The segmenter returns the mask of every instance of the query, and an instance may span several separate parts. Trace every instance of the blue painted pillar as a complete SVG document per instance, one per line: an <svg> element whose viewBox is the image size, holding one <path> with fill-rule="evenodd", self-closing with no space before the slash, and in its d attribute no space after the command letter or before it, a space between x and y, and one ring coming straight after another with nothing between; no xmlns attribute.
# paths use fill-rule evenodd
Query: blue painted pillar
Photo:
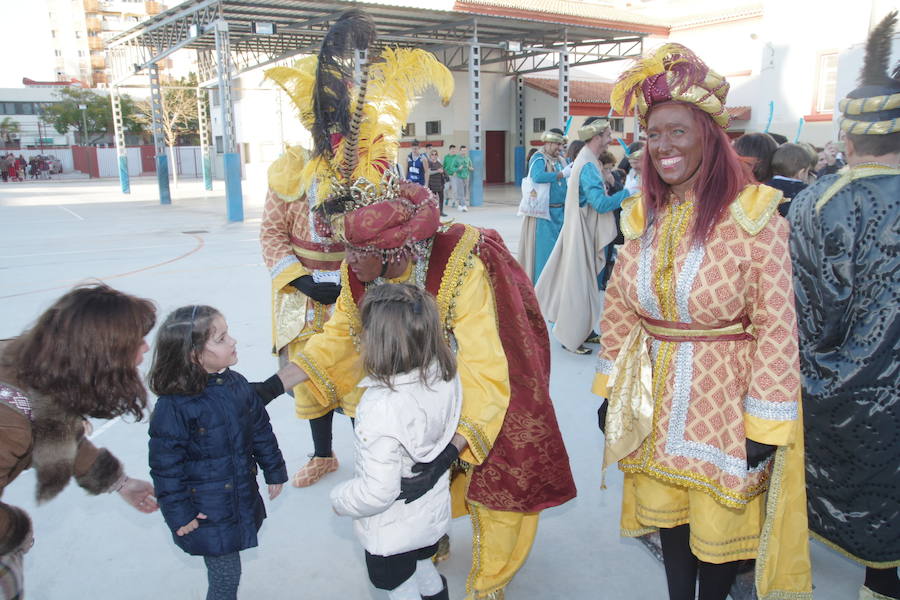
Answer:
<svg viewBox="0 0 900 600"><path fill-rule="evenodd" d="M171 197L169 185L169 178L168 157L164 154L156 155L156 166L160 200L160 204L167 205L171 204Z"/></svg>
<svg viewBox="0 0 900 600"><path fill-rule="evenodd" d="M225 176L227 209L227 217L229 222L234 222L243 221L244 215L242 197L241 170L241 162L239 153L224 153L223 160Z"/></svg>
<svg viewBox="0 0 900 600"><path fill-rule="evenodd" d="M128 170L127 155L118 155L118 170L121 188L122 192L126 194L130 193L130 180Z"/></svg>
<svg viewBox="0 0 900 600"><path fill-rule="evenodd" d="M515 180L516 186L521 186L521 183L526 174L526 167L525 163L526 155L524 146L517 146L514 150L514 158Z"/></svg>
<svg viewBox="0 0 900 600"><path fill-rule="evenodd" d="M483 202L484 161L483 150L469 150L469 156L472 161L474 169L470 174L470 202L471 206L481 206Z"/></svg>

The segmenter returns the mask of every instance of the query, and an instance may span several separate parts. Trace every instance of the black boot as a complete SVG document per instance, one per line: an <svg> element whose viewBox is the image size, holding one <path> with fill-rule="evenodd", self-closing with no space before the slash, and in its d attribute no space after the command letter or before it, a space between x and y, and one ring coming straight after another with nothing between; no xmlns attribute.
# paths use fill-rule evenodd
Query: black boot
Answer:
<svg viewBox="0 0 900 600"><path fill-rule="evenodd" d="M443 589L435 595L423 596L422 597L423 600L449 600L449 593L446 578L441 574L441 579L443 583Z"/></svg>

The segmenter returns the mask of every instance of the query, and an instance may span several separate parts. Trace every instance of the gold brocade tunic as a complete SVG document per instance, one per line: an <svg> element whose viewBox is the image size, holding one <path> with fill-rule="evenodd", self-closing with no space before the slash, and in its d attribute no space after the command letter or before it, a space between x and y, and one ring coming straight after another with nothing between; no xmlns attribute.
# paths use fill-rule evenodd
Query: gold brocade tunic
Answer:
<svg viewBox="0 0 900 600"><path fill-rule="evenodd" d="M653 363L652 393L654 410L652 430L639 449L620 462L622 471L646 473L660 479L708 493L723 505L739 508L765 489L772 461L747 471L745 439L780 446L791 440L798 423L799 366L790 259L787 249L787 221L770 215L753 235L729 213L714 229L706 243L692 244L688 233L693 219L693 201L669 206L641 235L628 241L620 253L606 297L598 372L608 375L623 340L642 318L688 324L699 329L712 329L744 319L750 323L755 339L687 342L652 341L650 349ZM752 194L761 191L753 185Z"/></svg>
<svg viewBox="0 0 900 600"><path fill-rule="evenodd" d="M607 289L601 329L602 340L593 392L608 397L607 381L624 343L635 328L647 327L647 321L672 323L701 333L744 321L749 339L715 339L668 341L650 336L647 350L651 361L652 424L639 447L618 462L626 477L622 514L622 535L640 535L656 528L691 523L691 548L702 561L717 563L756 557L759 598L808 598L811 583L806 533L805 493L799 397L799 364L787 222L775 212L781 193L765 186L752 185L745 187L704 243L691 243L689 232L694 218L693 201L673 202L653 222L645 225L640 195L623 203L622 228L627 240L620 252ZM746 466L747 439L780 447L774 456L752 470Z"/></svg>

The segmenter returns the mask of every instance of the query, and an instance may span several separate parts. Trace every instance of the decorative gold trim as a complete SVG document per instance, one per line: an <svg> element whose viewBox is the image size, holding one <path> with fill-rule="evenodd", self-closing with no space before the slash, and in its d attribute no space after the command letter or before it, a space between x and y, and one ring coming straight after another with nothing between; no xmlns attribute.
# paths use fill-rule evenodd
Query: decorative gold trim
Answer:
<svg viewBox="0 0 900 600"><path fill-rule="evenodd" d="M734 201L730 204L730 211L733 217L744 230L751 236L757 235L766 225L776 211L783 197L783 192L764 186L751 185L745 187ZM758 194L762 192L761 188L765 188L765 191L771 190L765 206L760 214L754 218L748 211L751 203L758 202Z"/></svg>
<svg viewBox="0 0 900 600"><path fill-rule="evenodd" d="M900 560L879 562L873 561L868 561L860 558L845 550L838 545L819 534L811 530L809 532L812 537L835 552L847 558L865 566L877 569L884 569L900 567Z"/></svg>
<svg viewBox="0 0 900 600"><path fill-rule="evenodd" d="M296 359L303 363L302 367L308 376L310 381L323 396L329 401L329 405L338 404L340 400L335 385L328 377L326 372L317 365L317 363L307 356L301 351L296 354Z"/></svg>
<svg viewBox="0 0 900 600"><path fill-rule="evenodd" d="M472 545L472 564L466 584L466 591L471 594L474 590L474 584L477 577L481 574L482 566L481 558L482 550L482 530L481 521L479 513L480 505L476 503L467 501L470 518L473 530Z"/></svg>
<svg viewBox="0 0 900 600"><path fill-rule="evenodd" d="M345 251L329 252L324 252L311 250L302 248L296 245L292 245L292 250L296 256L315 260L326 261L342 261L345 257Z"/></svg>
<svg viewBox="0 0 900 600"><path fill-rule="evenodd" d="M636 529L630 529L620 528L620 536L634 538L641 537L648 534L657 532L659 528L655 527L644 527Z"/></svg>
<svg viewBox="0 0 900 600"><path fill-rule="evenodd" d="M482 520L480 512L483 508L479 503L467 501L468 507L473 529L472 567L468 576L466 587L467 597L476 600L503 600L505 596L505 588L511 580L512 576L490 591L475 590L475 581L481 573L482 569Z"/></svg>
<svg viewBox="0 0 900 600"><path fill-rule="evenodd" d="M886 135L900 131L900 119L896 118L887 120L875 121L866 121L856 120L845 117L841 119L840 125L840 129L845 132L852 135Z"/></svg>
<svg viewBox="0 0 900 600"><path fill-rule="evenodd" d="M473 226L465 225L465 230L452 252L442 275L441 283L436 298L440 316L445 330L445 335L452 331L452 325L456 318L456 299L459 297L465 276L474 264L472 253L481 236L480 231Z"/></svg>
<svg viewBox="0 0 900 600"><path fill-rule="evenodd" d="M480 426L465 417L461 417L459 423L459 428L465 429L470 436L465 436L470 442L475 441L474 445L470 443L469 448L477 459L481 462L483 462L492 449L492 445L490 441L483 431ZM471 440L468 439L471 435Z"/></svg>
<svg viewBox="0 0 900 600"><path fill-rule="evenodd" d="M900 107L900 93L876 96L865 98L845 98L839 101L839 110L845 115L857 115L894 109Z"/></svg>
<svg viewBox="0 0 900 600"><path fill-rule="evenodd" d="M654 325L643 320L643 327L651 334L656 336L677 337L714 337L745 334L749 331L740 323L722 327L706 329L677 329Z"/></svg>
<svg viewBox="0 0 900 600"><path fill-rule="evenodd" d="M348 326L349 334L356 350L360 351L360 341L359 337L362 332L361 314L352 293L349 277L349 269L347 263L343 262L341 265L341 278L342 286L340 294L341 304L348 321Z"/></svg>
<svg viewBox="0 0 900 600"><path fill-rule="evenodd" d="M875 165L859 165L845 169L839 177L825 192L815 204L815 209L817 213L845 186L853 181L864 178L883 175L900 175L900 169Z"/></svg>

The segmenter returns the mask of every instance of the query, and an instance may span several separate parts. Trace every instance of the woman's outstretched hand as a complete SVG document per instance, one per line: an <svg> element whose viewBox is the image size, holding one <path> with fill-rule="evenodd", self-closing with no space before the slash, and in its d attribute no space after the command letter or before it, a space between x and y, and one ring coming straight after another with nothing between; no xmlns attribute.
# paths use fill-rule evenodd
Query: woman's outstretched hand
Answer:
<svg viewBox="0 0 900 600"><path fill-rule="evenodd" d="M138 510L145 513L151 513L159 509L154 493L153 485L148 481L129 478L126 478L122 486L118 491L124 500Z"/></svg>

